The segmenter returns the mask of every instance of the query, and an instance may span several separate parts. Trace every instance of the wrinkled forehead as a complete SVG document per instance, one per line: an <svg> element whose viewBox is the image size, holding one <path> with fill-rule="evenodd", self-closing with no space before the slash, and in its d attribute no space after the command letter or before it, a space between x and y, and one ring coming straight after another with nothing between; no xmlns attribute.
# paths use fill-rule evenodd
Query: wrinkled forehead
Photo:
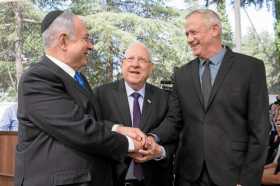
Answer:
<svg viewBox="0 0 280 186"><path fill-rule="evenodd" d="M198 14L193 14L186 18L185 21L185 29L197 29L208 25L207 20L205 17L197 13Z"/></svg>
<svg viewBox="0 0 280 186"><path fill-rule="evenodd" d="M142 45L136 44L131 46L126 50L125 55L125 57L135 56L136 57L142 57L148 60L150 60L149 52L147 48Z"/></svg>
<svg viewBox="0 0 280 186"><path fill-rule="evenodd" d="M76 16L75 19L75 27L77 32L75 32L79 35L83 35L82 36L88 35L88 30L85 22L82 18L81 16Z"/></svg>

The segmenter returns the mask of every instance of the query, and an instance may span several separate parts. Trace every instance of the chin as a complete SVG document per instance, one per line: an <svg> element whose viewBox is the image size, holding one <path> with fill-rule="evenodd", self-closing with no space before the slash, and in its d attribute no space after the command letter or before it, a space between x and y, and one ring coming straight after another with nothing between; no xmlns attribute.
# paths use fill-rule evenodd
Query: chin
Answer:
<svg viewBox="0 0 280 186"><path fill-rule="evenodd" d="M132 80L131 78L128 82L132 85L139 84L139 81L134 79Z"/></svg>
<svg viewBox="0 0 280 186"><path fill-rule="evenodd" d="M84 61L83 61L81 66L83 67L87 65L88 61L86 60Z"/></svg>

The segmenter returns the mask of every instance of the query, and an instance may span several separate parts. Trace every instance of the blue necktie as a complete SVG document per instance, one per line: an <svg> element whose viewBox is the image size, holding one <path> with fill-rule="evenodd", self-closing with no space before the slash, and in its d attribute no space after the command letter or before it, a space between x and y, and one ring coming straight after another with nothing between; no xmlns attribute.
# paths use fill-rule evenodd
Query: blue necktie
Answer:
<svg viewBox="0 0 280 186"><path fill-rule="evenodd" d="M75 80L81 88L85 88L85 82L80 72L76 71L74 77Z"/></svg>
<svg viewBox="0 0 280 186"><path fill-rule="evenodd" d="M141 113L140 106L138 100L141 95L139 93L135 92L132 94L130 95L134 98L133 107L133 127L139 128L140 126ZM134 161L134 166L133 173L134 175L138 180L142 180L143 178L143 173L141 165L135 162Z"/></svg>

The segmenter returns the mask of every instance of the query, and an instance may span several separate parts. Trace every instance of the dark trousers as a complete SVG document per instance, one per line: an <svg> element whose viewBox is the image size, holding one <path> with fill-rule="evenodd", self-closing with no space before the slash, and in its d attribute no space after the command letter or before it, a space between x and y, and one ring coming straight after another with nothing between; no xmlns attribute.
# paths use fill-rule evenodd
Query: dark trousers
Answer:
<svg viewBox="0 0 280 186"><path fill-rule="evenodd" d="M67 186L91 186L93 184L91 183L80 183L76 184L67 184Z"/></svg>
<svg viewBox="0 0 280 186"><path fill-rule="evenodd" d="M212 179L211 179L206 166L204 163L203 169L200 176L197 180L193 182L189 182L189 181L182 178L179 178L181 177L175 179L175 186L217 186L217 185L213 183Z"/></svg>
<svg viewBox="0 0 280 186"><path fill-rule="evenodd" d="M127 180L126 179L125 184L124 186L145 186L143 179L142 181L136 180Z"/></svg>

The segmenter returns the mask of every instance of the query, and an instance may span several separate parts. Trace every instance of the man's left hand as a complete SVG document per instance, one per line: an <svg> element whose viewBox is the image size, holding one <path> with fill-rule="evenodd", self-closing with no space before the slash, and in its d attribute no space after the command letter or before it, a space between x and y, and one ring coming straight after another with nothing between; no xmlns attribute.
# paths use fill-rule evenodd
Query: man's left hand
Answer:
<svg viewBox="0 0 280 186"><path fill-rule="evenodd" d="M144 149L140 149L139 152L139 153L130 154L130 156L136 161L134 162L141 163L146 162L146 161L154 159L160 157L162 152L161 151L161 146L157 144L152 136L148 136L146 139L146 142L144 146Z"/></svg>

